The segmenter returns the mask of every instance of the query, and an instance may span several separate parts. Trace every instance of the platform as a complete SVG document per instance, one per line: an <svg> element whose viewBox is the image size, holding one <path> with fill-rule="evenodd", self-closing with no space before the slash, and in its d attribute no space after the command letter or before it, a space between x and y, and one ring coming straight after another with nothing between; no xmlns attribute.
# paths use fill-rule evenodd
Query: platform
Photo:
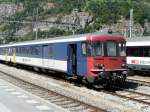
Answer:
<svg viewBox="0 0 150 112"><path fill-rule="evenodd" d="M1 79L0 80L0 112L66 112L67 110L62 109L62 108L55 105L47 102L42 99L27 92Z"/></svg>

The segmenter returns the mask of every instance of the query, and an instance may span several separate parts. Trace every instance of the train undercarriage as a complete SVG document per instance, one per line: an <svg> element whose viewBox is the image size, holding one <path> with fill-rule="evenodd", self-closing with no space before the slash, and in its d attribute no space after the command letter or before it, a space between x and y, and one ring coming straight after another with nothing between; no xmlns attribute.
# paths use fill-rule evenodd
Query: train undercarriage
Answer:
<svg viewBox="0 0 150 112"><path fill-rule="evenodd" d="M124 84L125 81L127 77L127 71L107 71L103 72L100 72L98 77L86 77L87 82L93 85L99 86L97 85L105 87L106 86L117 85Z"/></svg>

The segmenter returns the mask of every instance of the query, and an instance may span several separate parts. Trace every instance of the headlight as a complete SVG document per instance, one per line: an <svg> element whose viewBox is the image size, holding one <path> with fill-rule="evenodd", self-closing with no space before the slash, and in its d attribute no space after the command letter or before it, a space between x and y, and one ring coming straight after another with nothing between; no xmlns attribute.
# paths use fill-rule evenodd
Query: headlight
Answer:
<svg viewBox="0 0 150 112"><path fill-rule="evenodd" d="M127 65L123 63L121 66L121 67L125 68L126 66Z"/></svg>
<svg viewBox="0 0 150 112"><path fill-rule="evenodd" d="M104 69L104 67L105 69L104 64L98 64L99 69Z"/></svg>

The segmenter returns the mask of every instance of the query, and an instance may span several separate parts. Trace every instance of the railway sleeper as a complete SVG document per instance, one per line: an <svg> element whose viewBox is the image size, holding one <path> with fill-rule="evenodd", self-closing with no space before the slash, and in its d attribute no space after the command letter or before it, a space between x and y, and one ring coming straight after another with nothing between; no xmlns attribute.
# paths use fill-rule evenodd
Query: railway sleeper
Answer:
<svg viewBox="0 0 150 112"><path fill-rule="evenodd" d="M58 102L63 102L67 99L63 98L59 98L61 99L55 99L50 101L55 103Z"/></svg>
<svg viewBox="0 0 150 112"><path fill-rule="evenodd" d="M49 100L54 100L63 98L61 96L57 95L58 96L53 96L49 97Z"/></svg>
<svg viewBox="0 0 150 112"><path fill-rule="evenodd" d="M54 94L49 95L48 93L47 98L49 99L53 99L51 98L58 96L56 95L52 95Z"/></svg>
<svg viewBox="0 0 150 112"><path fill-rule="evenodd" d="M91 110L92 110L92 109L84 105L80 105L80 106L74 108L74 107L69 110L74 111L78 111L83 110L81 111L85 110L84 111ZM89 112L90 111L88 111L88 112Z"/></svg>
<svg viewBox="0 0 150 112"><path fill-rule="evenodd" d="M73 103L65 106L62 107L67 108L76 108L82 104L77 103Z"/></svg>
<svg viewBox="0 0 150 112"><path fill-rule="evenodd" d="M47 100L50 100L50 96L46 94L41 96L40 97ZM52 96L51 95L51 97L52 97Z"/></svg>
<svg viewBox="0 0 150 112"><path fill-rule="evenodd" d="M75 102L71 101L67 102L63 103L65 104L60 105L65 108L72 107L76 105L78 105L78 103L76 104Z"/></svg>
<svg viewBox="0 0 150 112"><path fill-rule="evenodd" d="M59 102L55 102L55 104L63 106L67 105L74 102L70 101L71 100L65 100L67 101Z"/></svg>

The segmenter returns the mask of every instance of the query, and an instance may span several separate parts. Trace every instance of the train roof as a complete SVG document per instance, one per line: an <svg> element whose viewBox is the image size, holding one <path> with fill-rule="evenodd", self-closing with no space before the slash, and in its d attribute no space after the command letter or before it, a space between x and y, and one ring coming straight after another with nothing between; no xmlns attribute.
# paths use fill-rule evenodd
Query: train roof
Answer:
<svg viewBox="0 0 150 112"><path fill-rule="evenodd" d="M34 40L21 42L13 43L8 44L0 45L0 47L17 46L22 45L31 45L35 44L33 45L42 44L50 43L65 42L69 42L82 41L86 40L86 37L91 36L116 36L114 35L118 36L122 36L120 34L116 33L99 32L96 32L92 33L83 34L75 35L63 36L52 38L44 39Z"/></svg>
<svg viewBox="0 0 150 112"><path fill-rule="evenodd" d="M142 37L130 38L126 38L127 42L126 45L129 46L150 46L150 36L144 36L146 37Z"/></svg>

